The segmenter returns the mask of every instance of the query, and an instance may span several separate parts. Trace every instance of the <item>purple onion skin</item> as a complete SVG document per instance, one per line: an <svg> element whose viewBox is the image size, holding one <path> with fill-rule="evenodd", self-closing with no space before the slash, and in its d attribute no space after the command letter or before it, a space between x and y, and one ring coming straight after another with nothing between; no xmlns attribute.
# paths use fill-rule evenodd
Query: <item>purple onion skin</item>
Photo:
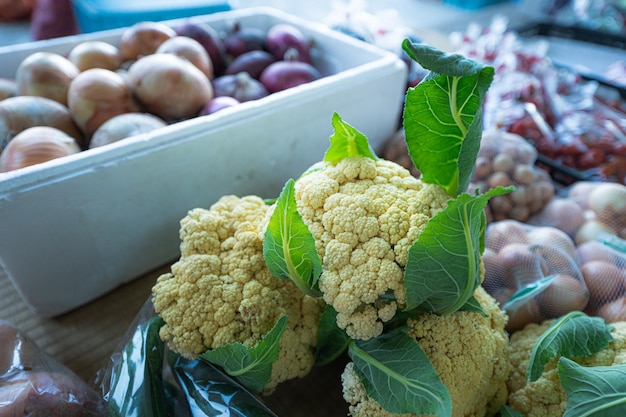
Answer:
<svg viewBox="0 0 626 417"><path fill-rule="evenodd" d="M304 62L296 61L277 61L266 68L261 75L259 79L271 94L277 92L316 80L322 77L320 72L312 65Z"/></svg>
<svg viewBox="0 0 626 417"><path fill-rule="evenodd" d="M234 30L227 35L223 40L226 54L232 59L234 59L244 53L255 50L266 50L266 34L262 29L248 27L248 28L236 25Z"/></svg>
<svg viewBox="0 0 626 417"><path fill-rule="evenodd" d="M223 75L218 77L213 80L213 85L215 97L224 96L228 96L233 97L242 103L248 101L254 100L265 97L270 94L266 87L259 81L252 78L250 76L247 72L242 72L232 75Z"/></svg>
<svg viewBox="0 0 626 417"><path fill-rule="evenodd" d="M295 49L297 52L296 60L311 64L310 49L310 43L299 29L291 24L283 23L278 23L269 28L267 35L267 50L279 60L284 60L286 52L291 48Z"/></svg>
<svg viewBox="0 0 626 417"><path fill-rule="evenodd" d="M224 74L229 75L233 75L245 71L253 78L258 80L261 74L265 68L276 61L276 59L273 55L266 51L258 50L252 50L254 51L249 51L240 55L231 62L227 67Z"/></svg>
<svg viewBox="0 0 626 417"><path fill-rule="evenodd" d="M224 59L225 53L225 48L222 40L217 31L207 24L199 22L197 23L191 20L187 20L182 26L175 28L177 35L189 37L199 42L207 51L212 62L216 74L221 74L225 68L225 63Z"/></svg>
<svg viewBox="0 0 626 417"><path fill-rule="evenodd" d="M226 108L232 107L242 103L234 97L226 96L218 96L208 101L202 109L199 115L201 116L208 115L215 113Z"/></svg>

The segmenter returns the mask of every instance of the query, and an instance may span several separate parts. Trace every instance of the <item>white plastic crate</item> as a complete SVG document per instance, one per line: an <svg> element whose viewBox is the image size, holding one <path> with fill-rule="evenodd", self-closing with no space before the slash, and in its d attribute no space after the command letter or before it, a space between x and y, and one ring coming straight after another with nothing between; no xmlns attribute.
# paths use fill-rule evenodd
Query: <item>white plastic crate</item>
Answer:
<svg viewBox="0 0 626 417"><path fill-rule="evenodd" d="M49 317L59 315L94 299L115 288L179 257L179 222L191 208L209 206L224 194L277 196L286 180L298 176L311 164L322 158L332 132L331 119L334 112L368 136L374 147L380 146L395 130L401 113L406 84L406 66L397 56L331 30L321 24L311 23L270 8L250 8L211 14L200 18L220 31L237 19L242 25L266 29L277 22L289 22L299 27L316 45L315 63L325 76L321 79L210 115L189 120L103 147L0 175L0 263L27 304L40 316ZM0 77L12 77L21 60L35 51L66 53L77 43L91 38L117 43L123 28L106 31L0 48ZM180 21L167 21L174 25Z"/></svg>

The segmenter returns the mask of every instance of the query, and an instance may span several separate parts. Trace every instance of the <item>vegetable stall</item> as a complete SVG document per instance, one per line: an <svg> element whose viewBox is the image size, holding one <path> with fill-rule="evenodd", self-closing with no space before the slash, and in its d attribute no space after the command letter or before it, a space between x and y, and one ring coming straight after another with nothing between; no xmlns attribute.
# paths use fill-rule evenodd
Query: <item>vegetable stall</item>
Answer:
<svg viewBox="0 0 626 417"><path fill-rule="evenodd" d="M402 50L426 71L424 78L406 91L401 129L397 137L406 152L400 164L371 146L366 135L338 113L327 115L333 131L327 149L316 164L303 167L299 176L286 180L281 192L270 199L255 195L225 195L209 207L192 207L180 221L180 258L156 272L149 297L92 387L68 387L61 391L62 407L74 404L72 390L84 390L83 415L274 416L277 397L305 391L323 380L349 416L433 415L438 416L559 416L618 415L626 411L625 360L626 336L624 302L626 298L626 188L618 182L583 181L557 188L537 159L537 151L524 137L501 126L485 129L485 103L489 104L497 70L488 64L405 38ZM23 384L38 368L55 362L51 357L29 363L38 349L27 340L5 349L18 361L0 361L3 383L0 394L15 415L28 415L29 403L49 408L47 401L36 403L37 390ZM6 329L16 339L24 338L16 329ZM314 397L308 407L324 407ZM93 399L94 389L100 390L103 398Z"/></svg>

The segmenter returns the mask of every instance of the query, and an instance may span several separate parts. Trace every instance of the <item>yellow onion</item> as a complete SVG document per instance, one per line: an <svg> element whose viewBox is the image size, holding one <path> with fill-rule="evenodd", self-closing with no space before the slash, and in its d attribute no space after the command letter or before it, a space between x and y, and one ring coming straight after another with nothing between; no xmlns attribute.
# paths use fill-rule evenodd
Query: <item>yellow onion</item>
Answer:
<svg viewBox="0 0 626 417"><path fill-rule="evenodd" d="M93 68L80 73L70 85L68 92L68 104L69 110L74 120L86 137L90 138L93 134L104 122L117 115L136 111L137 107L130 89L123 76L115 72L100 68Z"/></svg>
<svg viewBox="0 0 626 417"><path fill-rule="evenodd" d="M125 30L121 35L119 43L119 47L120 55L123 61L134 61L141 57L155 53L157 49L162 43L176 35L175 30L161 22L143 21L134 24Z"/></svg>
<svg viewBox="0 0 626 417"><path fill-rule="evenodd" d="M91 41L84 41L76 45L68 54L68 58L81 72L93 68L101 68L114 71L120 68L122 61L117 47L104 41L93 40Z"/></svg>
<svg viewBox="0 0 626 417"><path fill-rule="evenodd" d="M62 131L58 129L46 126L35 126L27 129L18 134L11 140L0 155L0 172L7 172L41 163L80 152L80 148L74 139Z"/></svg>
<svg viewBox="0 0 626 417"><path fill-rule="evenodd" d="M67 92L70 84L75 77L79 74L79 70L73 63L63 56L55 53L42 51L33 53L24 59L17 68L15 77L19 95L39 96L51 99L67 106Z"/></svg>

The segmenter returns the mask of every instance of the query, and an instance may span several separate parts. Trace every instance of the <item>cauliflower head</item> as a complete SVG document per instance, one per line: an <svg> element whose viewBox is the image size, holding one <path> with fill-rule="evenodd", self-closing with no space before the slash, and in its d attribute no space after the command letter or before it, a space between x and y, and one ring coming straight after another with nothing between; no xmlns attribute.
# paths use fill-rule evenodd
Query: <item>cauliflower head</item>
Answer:
<svg viewBox="0 0 626 417"><path fill-rule="evenodd" d="M526 381L526 371L533 346L539 337L548 329L555 319L551 319L538 324L529 324L521 330L514 332L510 338L510 351L511 373L507 383L509 391L508 403L511 408L522 413L527 417L561 417L566 409L567 403L566 394L560 383L557 366L559 357L555 358L546 364L542 376L534 382ZM614 327L611 333L613 339L606 348L592 355L582 358L570 358L581 365L586 366L608 366L626 364L626 322L616 322L610 324Z"/></svg>
<svg viewBox="0 0 626 417"><path fill-rule="evenodd" d="M452 417L479 417L496 415L500 408L507 400L507 380L510 371L509 352L509 339L505 328L507 317L494 300L482 287L478 287L474 294L487 316L478 313L460 311L447 315L425 314L413 319L408 320L408 335L414 338L430 359L441 380L448 389L452 400ZM397 416L386 411L374 400L368 397L350 361L342 374L343 396L348 404L351 416L356 417L374 416L387 417Z"/></svg>
<svg viewBox="0 0 626 417"><path fill-rule="evenodd" d="M181 220L180 235L180 259L171 266L170 272L160 275L152 289L152 300L156 311L166 323L160 330L160 335L170 349L188 358L194 358L206 350L237 342L249 347L255 346L275 324L279 317L288 315L288 324L281 338L279 359L273 364L271 379L263 391L269 393L282 381L307 375L314 364L318 322L323 308L323 301L306 296L290 281L278 279L270 274L263 259L263 235L273 206L268 206L261 198L254 196L224 196L209 209L193 209Z"/></svg>
<svg viewBox="0 0 626 417"><path fill-rule="evenodd" d="M380 335L383 330L383 324L394 316L398 308L406 304L406 295L403 276L409 249L431 218L448 204L449 197L443 187L424 183L411 175L409 171L396 163L381 159L375 160L364 157L350 157L342 160L335 165L327 164L302 176L294 185L298 211L316 240L316 247L323 264L323 270L318 282L325 301L337 311L337 323L351 338L364 340Z"/></svg>

